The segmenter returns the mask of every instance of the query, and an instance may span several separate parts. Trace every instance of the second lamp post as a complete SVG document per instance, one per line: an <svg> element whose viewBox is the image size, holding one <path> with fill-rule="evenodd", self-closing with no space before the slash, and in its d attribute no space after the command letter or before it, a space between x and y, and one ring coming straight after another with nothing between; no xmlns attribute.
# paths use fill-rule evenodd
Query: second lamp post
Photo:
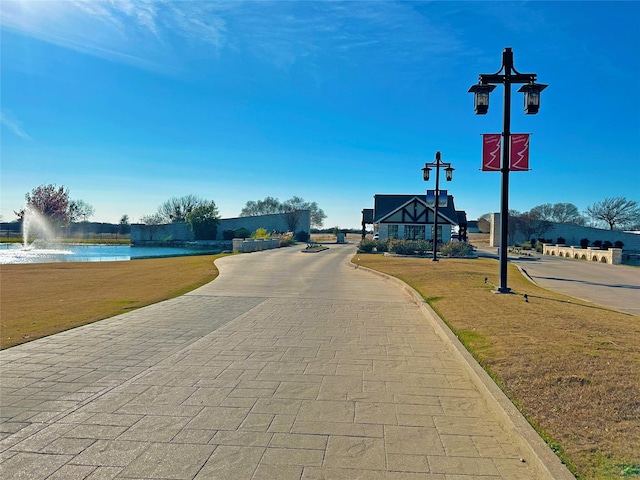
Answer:
<svg viewBox="0 0 640 480"><path fill-rule="evenodd" d="M452 168L450 163L442 162L441 159L441 153L437 150L435 162L425 163L425 167L422 169L424 181L428 181L430 176L430 172L432 168L436 168L435 199L433 233L432 237L433 241L433 261L438 261L437 256L437 250L438 238L437 231L439 199L440 193L439 188L440 168L444 168L445 172L445 177L447 181L451 181L454 168ZM427 223L428 221L428 215L426 215Z"/></svg>

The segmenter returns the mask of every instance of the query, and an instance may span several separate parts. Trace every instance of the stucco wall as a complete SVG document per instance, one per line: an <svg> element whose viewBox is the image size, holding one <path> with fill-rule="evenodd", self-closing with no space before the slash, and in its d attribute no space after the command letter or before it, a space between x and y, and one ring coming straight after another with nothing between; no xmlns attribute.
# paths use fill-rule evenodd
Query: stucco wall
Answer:
<svg viewBox="0 0 640 480"><path fill-rule="evenodd" d="M272 215L267 215L247 217L241 217L222 219L218 227L218 238L222 238L222 235L225 230L235 230L241 228L245 228L253 233L259 228L264 228L268 231L286 232L289 230L285 214L274 214ZM301 231L310 232L310 211L304 210L298 212L299 216L299 221L295 232Z"/></svg>
<svg viewBox="0 0 640 480"><path fill-rule="evenodd" d="M173 223L162 225L131 224L131 244L137 244L168 241L179 242L195 241L194 235L187 223ZM288 231L288 227L285 214L274 214L270 215L221 219L217 232L216 240L222 240L224 231L245 228L252 233L259 228L265 228L268 232L275 231L284 232ZM296 232L301 231L310 232L310 210L298 211L299 220Z"/></svg>
<svg viewBox="0 0 640 480"><path fill-rule="evenodd" d="M594 241L609 241L614 244L618 240L624 243L623 250L628 251L636 251L640 250L640 234L627 233L617 230L607 230L590 227L557 223L553 223L551 228L541 236L546 239L551 239L554 244L559 237L565 238L565 245L580 246L580 239L587 238L592 246ZM491 223L490 246L499 246L500 238L500 213L491 213ZM513 243L521 243L528 240L519 231L513 238Z"/></svg>

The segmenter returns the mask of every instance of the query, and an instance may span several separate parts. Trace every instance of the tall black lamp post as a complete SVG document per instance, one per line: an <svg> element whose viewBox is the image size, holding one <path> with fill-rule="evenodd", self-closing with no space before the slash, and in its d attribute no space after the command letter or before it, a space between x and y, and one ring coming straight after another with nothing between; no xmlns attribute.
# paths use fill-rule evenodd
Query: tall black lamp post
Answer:
<svg viewBox="0 0 640 480"><path fill-rule="evenodd" d="M501 193L501 212L500 216L501 230L499 254L500 272L500 286L497 290L498 293L510 293L511 289L507 285L507 255L508 233L508 200L509 190L510 128L511 84L524 84L518 91L524 93L524 109L526 114L537 114L540 104L540 93L547 85L535 83L537 75L532 73L522 74L513 67L513 53L511 48L505 48L502 55L502 67L496 74L479 74L479 84L471 86L469 92L474 92L474 109L476 114L483 115L487 113L489 104L489 94L494 89L496 84L504 84L504 99L502 163L500 170L502 174Z"/></svg>
<svg viewBox="0 0 640 480"><path fill-rule="evenodd" d="M442 162L441 159L441 154L438 150L436 153L435 162L425 163L425 167L422 169L424 181L428 181L430 176L430 172L432 168L436 169L435 200L434 214L433 247L433 261L438 261L437 256L437 245L438 241L437 228L438 217L439 197L440 193L439 188L440 168L444 168L446 181L451 181L454 168L452 168L450 163Z"/></svg>

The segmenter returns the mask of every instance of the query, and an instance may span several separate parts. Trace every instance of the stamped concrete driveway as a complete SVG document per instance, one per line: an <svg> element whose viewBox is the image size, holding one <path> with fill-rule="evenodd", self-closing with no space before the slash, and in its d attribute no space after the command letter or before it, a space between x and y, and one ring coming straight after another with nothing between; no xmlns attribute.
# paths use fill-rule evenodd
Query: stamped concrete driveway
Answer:
<svg viewBox="0 0 640 480"><path fill-rule="evenodd" d="M0 352L1 408L0 477L10 479L330 479L518 479L573 478L513 409L509 410L455 344L425 306L391 282L347 264L354 247L333 245L327 251L311 254L292 248L227 257L218 262L221 274L217 280L184 296Z"/></svg>

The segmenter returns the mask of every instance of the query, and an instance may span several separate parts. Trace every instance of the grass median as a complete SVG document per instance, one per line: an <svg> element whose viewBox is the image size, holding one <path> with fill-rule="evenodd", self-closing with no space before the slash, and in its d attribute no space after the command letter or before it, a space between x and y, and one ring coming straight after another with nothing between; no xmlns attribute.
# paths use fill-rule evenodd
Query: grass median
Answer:
<svg viewBox="0 0 640 480"><path fill-rule="evenodd" d="M640 317L617 312L537 287L522 276L515 266L509 264L509 286L514 290L514 295L498 295L491 292L500 281L497 261L489 259L446 259L436 262L427 259L360 254L353 259L356 263L397 277L416 289L449 326L580 480L640 478L640 331Z"/></svg>
<svg viewBox="0 0 640 480"><path fill-rule="evenodd" d="M186 293L216 278L218 271L213 261L221 255L192 256L125 261L78 263L55 263L8 265L0 265L0 348L6 348L38 338L116 315Z"/></svg>

